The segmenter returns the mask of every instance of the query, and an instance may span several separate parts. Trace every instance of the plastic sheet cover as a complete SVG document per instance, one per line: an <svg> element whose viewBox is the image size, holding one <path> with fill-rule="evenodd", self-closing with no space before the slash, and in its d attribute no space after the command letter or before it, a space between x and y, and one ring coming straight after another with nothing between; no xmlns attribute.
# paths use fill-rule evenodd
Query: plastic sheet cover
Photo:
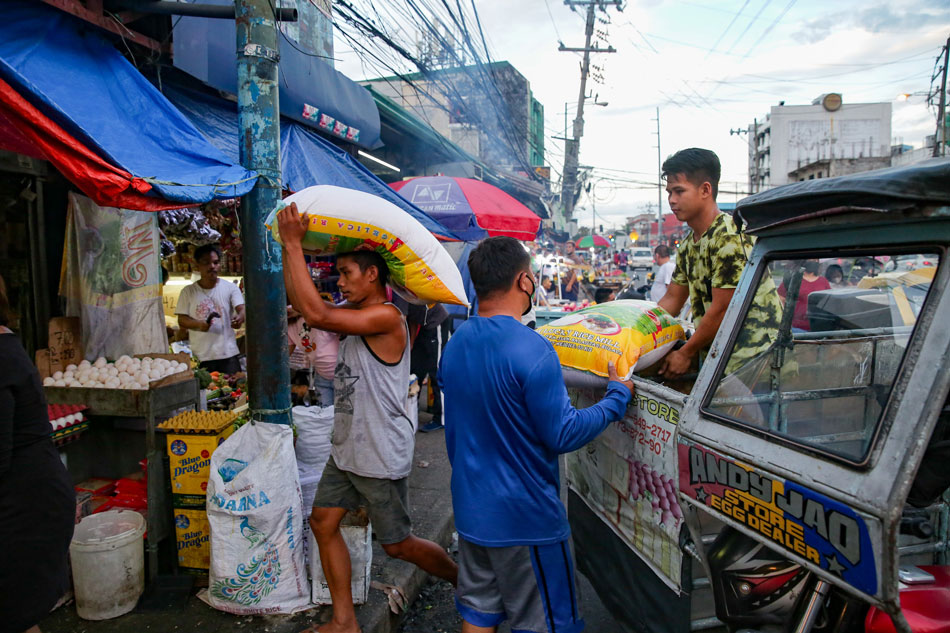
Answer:
<svg viewBox="0 0 950 633"><path fill-rule="evenodd" d="M158 214L99 206L84 196L70 193L67 232L60 292L66 299L66 315L81 317L84 356L90 361L98 357L117 358L124 354L166 353L168 346L160 287Z"/></svg>
<svg viewBox="0 0 950 633"><path fill-rule="evenodd" d="M26 138L35 145L51 135L66 135L92 156L63 153L63 145L48 144L29 154L43 156L59 167L58 160L83 164L98 159L120 172L129 191L183 204L196 204L216 198L240 197L252 188L257 177L215 149L192 124L93 26L43 3L4 2L0 33L0 78L41 115L13 121L7 116L0 127L0 146L23 150ZM103 203L130 206L127 201L107 200L84 187L84 191ZM32 138L19 127L11 132L11 123L15 126L29 125L37 135ZM0 95L5 105L11 105L7 95ZM134 208L150 208L144 203Z"/></svg>
<svg viewBox="0 0 950 633"><path fill-rule="evenodd" d="M320 137L317 133L286 119L281 120L281 166L283 187L295 192L314 185L333 185L370 193L396 205L407 212L437 237L452 240L458 239L455 234L416 206L407 201L345 151ZM236 103L205 95L198 92L166 84L163 89L166 97L184 113L215 147L233 160L238 160L238 116Z"/></svg>

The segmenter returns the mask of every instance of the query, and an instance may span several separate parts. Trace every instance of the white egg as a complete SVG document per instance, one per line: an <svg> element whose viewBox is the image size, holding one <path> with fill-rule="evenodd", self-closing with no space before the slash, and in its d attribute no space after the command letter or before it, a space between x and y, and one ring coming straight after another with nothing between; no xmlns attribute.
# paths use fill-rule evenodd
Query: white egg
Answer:
<svg viewBox="0 0 950 633"><path fill-rule="evenodd" d="M116 367L112 366L107 368L107 372L109 376L114 377L118 376L119 372L119 371Z"/></svg>
<svg viewBox="0 0 950 633"><path fill-rule="evenodd" d="M59 380L63 379L63 372L59 371L58 371L53 374L54 381L55 380Z"/></svg>
<svg viewBox="0 0 950 633"><path fill-rule="evenodd" d="M62 379L58 379L54 381L54 386L61 387L65 387L66 385L65 381L62 380Z"/></svg>
<svg viewBox="0 0 950 633"><path fill-rule="evenodd" d="M147 356L142 359L143 363L145 362L149 362L149 363L153 362L153 358Z"/></svg>
<svg viewBox="0 0 950 633"><path fill-rule="evenodd" d="M51 377L48 377L44 379L43 384L45 386L53 386L55 383L55 379Z"/></svg>
<svg viewBox="0 0 950 633"><path fill-rule="evenodd" d="M131 357L127 355L122 355L118 360L123 362L123 363L127 362L131 360Z"/></svg>
<svg viewBox="0 0 950 633"><path fill-rule="evenodd" d="M136 378L136 382L141 385L147 386L149 382L149 375L144 372L140 372Z"/></svg>
<svg viewBox="0 0 950 633"><path fill-rule="evenodd" d="M91 366L91 364L89 361L84 359L79 364L79 368L87 368Z"/></svg>
<svg viewBox="0 0 950 633"><path fill-rule="evenodd" d="M63 373L63 379L65 380L69 380L73 378L74 376L74 372L69 370Z"/></svg>
<svg viewBox="0 0 950 633"><path fill-rule="evenodd" d="M75 380L72 380L67 383L67 386L74 388L78 387L82 387L82 385L79 381Z"/></svg>
<svg viewBox="0 0 950 633"><path fill-rule="evenodd" d="M73 364L70 364L66 366L66 371L73 372L77 369L77 365Z"/></svg>
<svg viewBox="0 0 950 633"><path fill-rule="evenodd" d="M104 357L100 357L96 359L96 360L93 364L95 367L100 368L104 367L107 365L107 361Z"/></svg>
<svg viewBox="0 0 950 633"><path fill-rule="evenodd" d="M161 372L157 369L152 369L148 374L150 380L156 380L161 378L162 376Z"/></svg>
<svg viewBox="0 0 950 633"><path fill-rule="evenodd" d="M143 390L148 388L147 385L143 385L136 382L132 388L135 389Z"/></svg>

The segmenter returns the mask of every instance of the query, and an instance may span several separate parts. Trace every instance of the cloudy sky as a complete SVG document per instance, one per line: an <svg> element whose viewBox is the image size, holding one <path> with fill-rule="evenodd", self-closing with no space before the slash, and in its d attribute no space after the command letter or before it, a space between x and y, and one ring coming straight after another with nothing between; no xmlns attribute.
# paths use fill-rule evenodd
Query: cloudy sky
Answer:
<svg viewBox="0 0 950 633"><path fill-rule="evenodd" d="M619 52L592 56L602 69L603 83L588 82L588 87L607 107L587 106L585 132L581 145L581 164L595 166L596 213L617 224L657 200L656 107L660 109L661 152L664 157L683 147L698 146L715 150L723 163L722 201L735 201L747 187L747 137L730 134L730 129L745 128L782 99L788 104L807 104L823 92L841 92L845 103L889 101L893 103L892 133L896 139L917 147L934 131L935 115L920 95L898 102L897 94L929 91L936 58L950 31L950 0L835 1L803 0L629 0L622 12L607 10L606 41ZM559 173L563 163L563 142L550 139L564 134L564 103L577 101L580 54L557 52L559 40L569 47L584 46L584 12L573 12L559 0L475 0L494 60L507 60L528 78L535 96L545 105L547 162ZM355 79L364 77L362 65L337 39L337 68ZM591 200L583 199L576 218L582 223L591 223ZM573 119L573 103L567 118Z"/></svg>

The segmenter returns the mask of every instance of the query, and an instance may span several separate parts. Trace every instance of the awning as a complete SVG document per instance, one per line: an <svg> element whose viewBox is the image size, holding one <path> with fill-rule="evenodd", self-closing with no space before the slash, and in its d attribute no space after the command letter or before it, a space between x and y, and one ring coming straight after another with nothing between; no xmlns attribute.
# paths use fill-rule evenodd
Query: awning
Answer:
<svg viewBox="0 0 950 633"><path fill-rule="evenodd" d="M308 125L320 125L329 132L365 148L374 149L381 146L379 113L370 93L318 57L308 54L288 40L288 36L282 34L279 39L280 70L279 75L279 104L282 115ZM174 31L174 65L212 87L236 95L237 87L235 21L229 20L182 16L177 22ZM233 4L233 0L205 0L206 4Z"/></svg>
<svg viewBox="0 0 950 633"><path fill-rule="evenodd" d="M294 191L321 184L334 185L367 192L385 199L401 208L418 220L428 230L440 238L456 240L456 235L419 208L404 199L344 150L323 139L316 132L285 118L281 120L281 158L282 184L284 188ZM229 157L236 158L238 154L238 116L236 103L166 83L163 87L166 97L184 113L215 147Z"/></svg>
<svg viewBox="0 0 950 633"><path fill-rule="evenodd" d="M0 37L0 147L48 160L82 191L101 205L143 210L154 210L243 195L253 187L256 176L219 152L94 27L45 4L19 1L4 3Z"/></svg>

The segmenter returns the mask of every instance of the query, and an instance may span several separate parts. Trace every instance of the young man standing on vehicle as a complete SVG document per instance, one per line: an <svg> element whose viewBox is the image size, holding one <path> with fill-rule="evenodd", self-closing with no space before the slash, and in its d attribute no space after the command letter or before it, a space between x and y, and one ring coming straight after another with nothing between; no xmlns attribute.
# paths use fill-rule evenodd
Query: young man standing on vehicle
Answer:
<svg viewBox="0 0 950 633"><path fill-rule="evenodd" d="M319 484L310 519L333 604L332 620L318 629L322 633L354 633L360 631L352 601L350 556L339 528L345 513L365 504L378 541L389 556L411 562L433 575L455 583L458 568L444 550L435 543L413 536L408 511L408 477L412 464L415 434L406 411L410 355L409 331L401 312L387 300L385 285L389 267L376 251L358 251L337 256L338 286L349 306L341 309L322 301L308 272L301 245L309 219L306 214L301 217L294 203L278 213L279 230L283 241L283 267L285 283L292 304L310 326L347 336L341 341L335 376L335 417L331 440L331 454Z"/></svg>
<svg viewBox="0 0 950 633"><path fill-rule="evenodd" d="M463 323L446 345L439 373L445 399L446 444L453 469L451 483L453 506L459 539L459 577L455 603L464 620L462 633L492 632L507 618L513 631L544 632L577 632L584 627L577 608L575 577L566 513L559 497L558 456L584 446L624 413L633 391L632 382L620 382L613 364L609 368L610 380L604 400L579 412L569 402L557 354L546 339L521 324L521 316L529 310L536 284L526 252L517 241L507 236L485 239L469 256L468 267L479 299L479 314Z"/></svg>
<svg viewBox="0 0 950 633"><path fill-rule="evenodd" d="M676 218L690 227L691 232L681 243L677 256L675 273L659 306L676 316L690 298L696 331L686 344L665 357L658 373L667 378L677 378L688 371L699 353L705 353L715 336L752 250L754 239L739 232L732 217L721 212L716 204L721 168L719 159L713 151L697 148L680 150L662 164L662 176L666 179L669 204ZM776 338L781 316L781 305L774 284L765 282L760 284L730 358L726 372L732 372L768 348Z"/></svg>

